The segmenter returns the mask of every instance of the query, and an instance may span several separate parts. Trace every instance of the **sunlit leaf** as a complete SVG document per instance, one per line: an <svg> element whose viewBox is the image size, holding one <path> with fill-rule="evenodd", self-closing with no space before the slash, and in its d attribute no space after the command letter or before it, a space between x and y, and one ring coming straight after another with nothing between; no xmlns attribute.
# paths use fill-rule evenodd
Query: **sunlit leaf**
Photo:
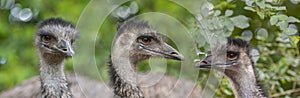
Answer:
<svg viewBox="0 0 300 98"><path fill-rule="evenodd" d="M288 36L287 34L280 33L280 38L284 40L288 40ZM290 41L286 41L288 42Z"/></svg>
<svg viewBox="0 0 300 98"><path fill-rule="evenodd" d="M257 39L264 40L268 38L268 32L265 28L261 28L257 30L256 40Z"/></svg>
<svg viewBox="0 0 300 98"><path fill-rule="evenodd" d="M270 3L274 0L265 0L265 2L270 2Z"/></svg>
<svg viewBox="0 0 300 98"><path fill-rule="evenodd" d="M206 17L212 14L213 14L214 11L213 10L214 7L212 3L208 2L204 4L201 8L201 12L204 17Z"/></svg>
<svg viewBox="0 0 300 98"><path fill-rule="evenodd" d="M0 5L1 3L0 8L1 9L11 9L13 6L14 8L15 0L1 0Z"/></svg>
<svg viewBox="0 0 300 98"><path fill-rule="evenodd" d="M282 77L288 82L290 82L292 80L291 77L287 76Z"/></svg>
<svg viewBox="0 0 300 98"><path fill-rule="evenodd" d="M288 23L285 21L281 21L277 23L276 26L279 26L280 30L284 30L288 27Z"/></svg>
<svg viewBox="0 0 300 98"><path fill-rule="evenodd" d="M291 70L289 70L286 72L292 76L296 76L297 74L297 73Z"/></svg>
<svg viewBox="0 0 300 98"><path fill-rule="evenodd" d="M20 7L15 7L10 10L10 14L15 17L18 17L19 13L20 13L21 9Z"/></svg>
<svg viewBox="0 0 300 98"><path fill-rule="evenodd" d="M260 1L256 0L256 4L261 8L264 9L266 7L264 1Z"/></svg>
<svg viewBox="0 0 300 98"><path fill-rule="evenodd" d="M126 19L130 14L130 8L127 6L122 6L118 8L115 13L116 13L117 16L123 19Z"/></svg>
<svg viewBox="0 0 300 98"><path fill-rule="evenodd" d="M265 16L264 13L260 12L257 12L258 16L259 14L260 19L264 19Z"/></svg>
<svg viewBox="0 0 300 98"><path fill-rule="evenodd" d="M222 13L221 12L220 10L216 10L214 13L214 16L218 16Z"/></svg>
<svg viewBox="0 0 300 98"><path fill-rule="evenodd" d="M227 95L232 95L233 93L227 89L223 89L223 92Z"/></svg>
<svg viewBox="0 0 300 98"><path fill-rule="evenodd" d="M279 11L282 10L286 10L286 7L284 6L280 6L282 7L273 7L274 9Z"/></svg>
<svg viewBox="0 0 300 98"><path fill-rule="evenodd" d="M130 9L130 13L132 14L136 14L138 12L139 8L136 2L132 2L129 7Z"/></svg>
<svg viewBox="0 0 300 98"><path fill-rule="evenodd" d="M18 18L22 21L27 22L31 20L33 16L33 14L31 10L32 9L26 8L25 8L21 10L19 14L19 17Z"/></svg>
<svg viewBox="0 0 300 98"><path fill-rule="evenodd" d="M246 30L242 32L241 36L244 40L249 41L252 39L253 35L251 31L250 30Z"/></svg>
<svg viewBox="0 0 300 98"><path fill-rule="evenodd" d="M290 2L294 4L298 4L300 1L300 0L290 0Z"/></svg>
<svg viewBox="0 0 300 98"><path fill-rule="evenodd" d="M252 5L254 2L254 0L245 0L246 5L248 6L252 6Z"/></svg>
<svg viewBox="0 0 300 98"><path fill-rule="evenodd" d="M227 30L223 32L224 37L228 37L232 35L232 31Z"/></svg>
<svg viewBox="0 0 300 98"><path fill-rule="evenodd" d="M284 15L280 14L282 15L277 15L277 16L279 20L284 20L282 21L288 20L288 16L286 15Z"/></svg>
<svg viewBox="0 0 300 98"><path fill-rule="evenodd" d="M225 16L231 16L233 13L233 11L231 10L226 10L225 12Z"/></svg>
<svg viewBox="0 0 300 98"><path fill-rule="evenodd" d="M255 9L251 7L247 6L243 8L246 10L250 10L249 11L255 12Z"/></svg>
<svg viewBox="0 0 300 98"><path fill-rule="evenodd" d="M233 31L234 29L234 24L231 22L233 21L231 21L227 19L226 19L223 24L224 24L224 25L229 31Z"/></svg>
<svg viewBox="0 0 300 98"><path fill-rule="evenodd" d="M287 34L288 35L293 35L297 33L297 30L296 30L292 28L286 28L283 32Z"/></svg>
<svg viewBox="0 0 300 98"><path fill-rule="evenodd" d="M248 24L249 19L245 16L243 15L238 15L240 16L236 16L231 18L230 19L236 27L243 29L249 27L249 22Z"/></svg>
<svg viewBox="0 0 300 98"><path fill-rule="evenodd" d="M270 19L270 23L271 25L275 25L278 21L278 17L276 16L272 16Z"/></svg>
<svg viewBox="0 0 300 98"><path fill-rule="evenodd" d="M279 73L282 74L283 74L288 70L288 66L283 66L285 67L281 68Z"/></svg>
<svg viewBox="0 0 300 98"><path fill-rule="evenodd" d="M273 6L270 4L266 4L264 5L268 8L272 8Z"/></svg>
<svg viewBox="0 0 300 98"><path fill-rule="evenodd" d="M292 16L289 16L287 21L290 23L293 22L300 22L300 20Z"/></svg>
<svg viewBox="0 0 300 98"><path fill-rule="evenodd" d="M260 53L259 52L257 49L251 49L250 53L252 61L255 63L258 61Z"/></svg>

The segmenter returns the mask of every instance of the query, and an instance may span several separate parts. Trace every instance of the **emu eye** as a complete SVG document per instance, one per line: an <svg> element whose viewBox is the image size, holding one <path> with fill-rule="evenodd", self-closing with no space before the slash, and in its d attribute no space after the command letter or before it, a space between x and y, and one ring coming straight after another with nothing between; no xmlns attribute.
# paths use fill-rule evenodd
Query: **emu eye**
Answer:
<svg viewBox="0 0 300 98"><path fill-rule="evenodd" d="M140 41L141 43L146 45L151 43L152 42L152 38L150 37L142 37L141 39L140 37Z"/></svg>
<svg viewBox="0 0 300 98"><path fill-rule="evenodd" d="M238 53L232 52L227 52L227 59L230 60L234 60L238 58Z"/></svg>
<svg viewBox="0 0 300 98"><path fill-rule="evenodd" d="M48 35L43 35L42 37L41 35L41 40L44 42L48 42L53 39L52 38L52 37Z"/></svg>

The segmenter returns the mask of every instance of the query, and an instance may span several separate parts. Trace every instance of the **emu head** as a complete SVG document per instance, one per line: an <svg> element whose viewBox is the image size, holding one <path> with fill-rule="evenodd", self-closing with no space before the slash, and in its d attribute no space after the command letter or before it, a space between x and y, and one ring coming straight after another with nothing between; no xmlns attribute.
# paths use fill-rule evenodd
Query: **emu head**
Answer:
<svg viewBox="0 0 300 98"><path fill-rule="evenodd" d="M252 71L252 67L253 69L251 58L250 58L248 53L249 49L248 50L249 45L244 41L240 39L230 38L228 38L228 43L225 45L221 45L217 46L211 51L207 52L207 56L205 58L195 65L195 67L202 68L214 68L220 71L224 71L225 68L225 74L228 73L228 74L233 73L235 73L248 72L250 68Z"/></svg>
<svg viewBox="0 0 300 98"><path fill-rule="evenodd" d="M183 56L172 47L165 42L162 37L158 34L156 30L152 29L148 24L147 22L141 21L136 19L132 19L128 21L127 21L121 25L118 29L118 34L116 35L114 49L118 49L114 51L119 51L119 53L124 53L128 52L129 61L134 64L135 64L143 60L147 59L151 57L158 57L171 59L178 60L183 60L184 58Z"/></svg>
<svg viewBox="0 0 300 98"><path fill-rule="evenodd" d="M39 52L40 56L45 57L43 58L48 58L49 60L54 59L52 60L63 59L68 57L72 57L74 55L74 51L72 47L73 44L77 36L77 31L73 25L72 24L61 19L56 18L52 18L44 21L39 25L37 33L35 35L35 44Z"/></svg>

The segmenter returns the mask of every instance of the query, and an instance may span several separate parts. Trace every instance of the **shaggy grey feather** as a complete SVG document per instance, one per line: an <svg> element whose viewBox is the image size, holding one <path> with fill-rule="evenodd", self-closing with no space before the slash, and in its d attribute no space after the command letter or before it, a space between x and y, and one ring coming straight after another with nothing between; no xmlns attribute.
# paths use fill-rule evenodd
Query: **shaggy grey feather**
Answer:
<svg viewBox="0 0 300 98"><path fill-rule="evenodd" d="M97 96L103 98L110 98L114 95L109 88L104 84L99 83L98 81L90 79L80 76L75 77L75 75L66 76L64 72L64 61L68 58L73 56L75 52L73 50L73 44L75 40L78 36L78 32L72 24L61 19L52 18L47 20L46 20L41 23L37 32L35 35L35 45L37 49L39 55L40 61L40 77L34 77L11 89L0 94L0 98L74 98L86 98L84 97L92 98ZM79 85L78 83L85 83Z"/></svg>
<svg viewBox="0 0 300 98"><path fill-rule="evenodd" d="M149 26L147 22L135 19L131 19L122 24L119 28L114 40L112 52L110 59L110 71L111 79L110 84L114 90L115 97L128 98L187 98L185 97L194 98L199 98L201 89L194 85L197 85L194 82L186 80L180 80L168 76L164 76L161 80L153 85L144 87L139 86L147 83L149 81L139 82L137 76L142 75L136 71L138 63L151 57L165 58L177 60L182 60L185 58L172 47L165 42L160 35L156 33L157 31Z"/></svg>
<svg viewBox="0 0 300 98"><path fill-rule="evenodd" d="M196 67L203 68L214 68L218 71L225 74L225 75L230 81L233 86L233 90L236 98L267 98L267 95L266 95L258 84L258 79L256 78L256 74L255 70L254 65L249 54L249 44L246 42L240 39L230 38L228 38L228 43L224 45L216 45L211 52L208 52L206 57L202 61L195 65Z"/></svg>

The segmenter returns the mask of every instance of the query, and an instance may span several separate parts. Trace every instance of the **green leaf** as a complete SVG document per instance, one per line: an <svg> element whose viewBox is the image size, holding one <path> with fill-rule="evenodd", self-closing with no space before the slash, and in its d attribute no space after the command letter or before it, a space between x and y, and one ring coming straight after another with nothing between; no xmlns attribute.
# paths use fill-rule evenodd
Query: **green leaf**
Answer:
<svg viewBox="0 0 300 98"><path fill-rule="evenodd" d="M293 35L297 33L297 30L296 30L292 28L286 28L284 31L285 34L289 35Z"/></svg>
<svg viewBox="0 0 300 98"><path fill-rule="evenodd" d="M281 30L286 30L284 29L288 28L288 23L285 21L281 21L276 24L276 26L279 26L280 31Z"/></svg>
<svg viewBox="0 0 300 98"><path fill-rule="evenodd" d="M224 89L223 92L227 95L232 95L232 92L227 89Z"/></svg>
<svg viewBox="0 0 300 98"><path fill-rule="evenodd" d="M288 20L288 16L286 15L284 15L280 14L282 15L277 15L278 19L281 20L285 21Z"/></svg>
<svg viewBox="0 0 300 98"><path fill-rule="evenodd" d="M260 8L265 9L266 6L263 0L261 1L256 0L256 3Z"/></svg>
<svg viewBox="0 0 300 98"><path fill-rule="evenodd" d="M256 35L256 39L262 40L266 40L268 37L268 32L265 28L261 28L259 29L258 29L256 33L258 33Z"/></svg>
<svg viewBox="0 0 300 98"><path fill-rule="evenodd" d="M273 7L274 9L278 11L285 10L286 10L286 7L285 6L282 6L278 7Z"/></svg>
<svg viewBox="0 0 300 98"><path fill-rule="evenodd" d="M285 67L281 68L279 73L282 74L283 74L287 71L288 67L289 66L283 66Z"/></svg>
<svg viewBox="0 0 300 98"><path fill-rule="evenodd" d="M222 13L221 12L220 10L216 10L214 13L214 16L218 16Z"/></svg>
<svg viewBox="0 0 300 98"><path fill-rule="evenodd" d="M270 19L270 23L271 25L275 25L278 21L278 17L276 16L272 16Z"/></svg>
<svg viewBox="0 0 300 98"><path fill-rule="evenodd" d="M274 7L270 4L266 4L264 5L268 8L272 8Z"/></svg>
<svg viewBox="0 0 300 98"><path fill-rule="evenodd" d="M280 81L284 84L287 82L284 78L281 78ZM285 90L283 89L282 89L283 91Z"/></svg>
<svg viewBox="0 0 300 98"><path fill-rule="evenodd" d="M291 70L289 70L286 72L292 76L296 76L297 74L297 73Z"/></svg>
<svg viewBox="0 0 300 98"><path fill-rule="evenodd" d="M226 19L223 23L228 30L232 32L234 29L234 24L232 23L233 22L228 19Z"/></svg>
<svg viewBox="0 0 300 98"><path fill-rule="evenodd" d="M289 38L288 37L288 35L284 34L280 34L280 38L285 39Z"/></svg>
<svg viewBox="0 0 300 98"><path fill-rule="evenodd" d="M264 13L260 12L257 12L258 16L259 14L260 19L264 19L265 16Z"/></svg>
<svg viewBox="0 0 300 98"><path fill-rule="evenodd" d="M249 18L243 15L238 15L240 16L236 16L231 18L230 19L236 27L243 29L249 27L248 19Z"/></svg>
<svg viewBox="0 0 300 98"><path fill-rule="evenodd" d="M225 16L231 16L233 13L233 11L231 10L226 10L225 12Z"/></svg>
<svg viewBox="0 0 300 98"><path fill-rule="evenodd" d="M292 16L289 16L287 21L290 23L293 22L298 22L299 24L300 20Z"/></svg>
<svg viewBox="0 0 300 98"><path fill-rule="evenodd" d="M246 10L248 10L254 12L256 11L254 8L247 6L243 8Z"/></svg>
<svg viewBox="0 0 300 98"><path fill-rule="evenodd" d="M288 76L284 76L284 79L288 82L292 81L290 80L292 79ZM287 72L288 72L288 71L287 70Z"/></svg>

